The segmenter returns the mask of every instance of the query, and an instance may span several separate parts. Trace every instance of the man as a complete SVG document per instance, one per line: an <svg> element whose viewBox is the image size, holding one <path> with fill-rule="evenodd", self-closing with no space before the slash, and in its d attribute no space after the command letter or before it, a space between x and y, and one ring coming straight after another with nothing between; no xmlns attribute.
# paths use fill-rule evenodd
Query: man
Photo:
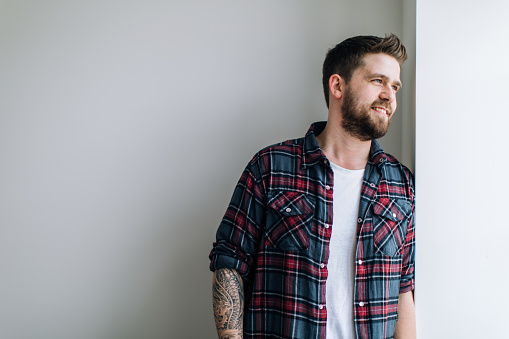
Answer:
<svg viewBox="0 0 509 339"><path fill-rule="evenodd" d="M386 133L396 107L396 92L401 88L400 67L407 58L406 49L394 34L383 38L371 36L357 36L343 41L328 52L323 65L323 83L329 121L312 125L304 138L288 141L265 148L256 154L243 172L218 231L216 241L210 255L213 277L213 306L219 338L298 338L303 339L326 338L415 338L415 321L413 295L414 283L414 187L412 174L392 156L383 152L376 140Z"/></svg>

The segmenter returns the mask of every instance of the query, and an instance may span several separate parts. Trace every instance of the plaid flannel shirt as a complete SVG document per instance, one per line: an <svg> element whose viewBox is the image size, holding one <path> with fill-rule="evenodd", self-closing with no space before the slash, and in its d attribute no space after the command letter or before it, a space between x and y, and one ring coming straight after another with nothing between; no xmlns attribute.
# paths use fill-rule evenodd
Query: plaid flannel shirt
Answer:
<svg viewBox="0 0 509 339"><path fill-rule="evenodd" d="M304 138L286 141L266 148L257 153L246 167L236 187L230 204L217 232L216 241L210 254L210 270L226 267L235 269L243 276L245 288L244 338L296 338L305 339L326 338L327 303L325 299L330 236L333 231L333 172L315 137L322 131L326 122L313 124ZM383 152L376 140L372 142L369 160L365 169L358 215L358 238L356 252L354 294L354 321L356 338L392 338L395 330L399 294L414 290L414 190L412 173L393 157Z"/></svg>

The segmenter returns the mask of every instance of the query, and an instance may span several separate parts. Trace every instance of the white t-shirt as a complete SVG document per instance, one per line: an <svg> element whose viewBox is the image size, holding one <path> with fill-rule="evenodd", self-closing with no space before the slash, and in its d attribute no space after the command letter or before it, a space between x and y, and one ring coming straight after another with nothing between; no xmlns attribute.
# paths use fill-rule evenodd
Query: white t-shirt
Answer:
<svg viewBox="0 0 509 339"><path fill-rule="evenodd" d="M326 283L327 322L326 333L326 339L355 339L355 331L353 317L353 301L355 266L355 255L357 240L357 221L364 170L348 170L331 163L334 174L333 209L333 217L332 232L329 249L328 276Z"/></svg>

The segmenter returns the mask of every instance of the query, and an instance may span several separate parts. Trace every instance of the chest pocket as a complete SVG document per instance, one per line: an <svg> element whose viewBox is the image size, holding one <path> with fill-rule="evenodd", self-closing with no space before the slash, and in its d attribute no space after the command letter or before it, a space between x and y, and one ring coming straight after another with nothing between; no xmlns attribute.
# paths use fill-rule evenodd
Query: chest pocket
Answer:
<svg viewBox="0 0 509 339"><path fill-rule="evenodd" d="M403 199L397 199L381 198L374 202L373 211L373 240L375 249L377 253L382 253L392 257L400 254L401 249L405 240L408 222L411 212L411 203Z"/></svg>
<svg viewBox="0 0 509 339"><path fill-rule="evenodd" d="M314 213L315 207L315 199L307 195L296 192L278 192L269 199L269 206L267 216L265 235L265 245L285 250L303 250L309 248L309 234Z"/></svg>

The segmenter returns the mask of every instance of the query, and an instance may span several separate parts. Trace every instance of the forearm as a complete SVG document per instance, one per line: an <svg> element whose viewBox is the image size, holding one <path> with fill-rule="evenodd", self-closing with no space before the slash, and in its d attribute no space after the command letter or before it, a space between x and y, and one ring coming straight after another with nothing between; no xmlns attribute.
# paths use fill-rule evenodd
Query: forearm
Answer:
<svg viewBox="0 0 509 339"><path fill-rule="evenodd" d="M416 339L415 309L413 296L413 292L410 291L399 295L398 310L398 320L396 324L394 339Z"/></svg>
<svg viewBox="0 0 509 339"><path fill-rule="evenodd" d="M226 268L222 268L214 271L212 291L213 289L213 306L215 321L219 339L239 339L243 338L243 325L244 303L244 292L242 278L236 270Z"/></svg>

